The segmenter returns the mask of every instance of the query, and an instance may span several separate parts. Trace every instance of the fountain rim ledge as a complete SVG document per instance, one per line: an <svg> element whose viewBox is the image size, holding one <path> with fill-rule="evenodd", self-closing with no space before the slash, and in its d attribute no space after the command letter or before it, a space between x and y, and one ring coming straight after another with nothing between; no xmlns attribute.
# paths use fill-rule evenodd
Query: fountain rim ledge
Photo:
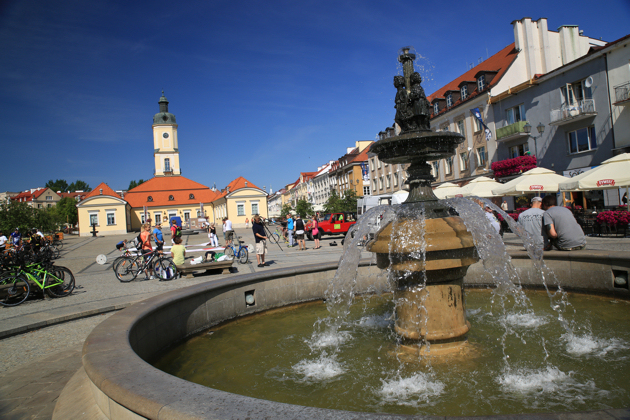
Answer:
<svg viewBox="0 0 630 420"><path fill-rule="evenodd" d="M161 371L145 361L133 350L130 340L130 335L135 326L157 314L160 309L169 311L177 302L194 300L206 293L232 290L274 279L336 270L338 263L333 262L272 270L261 273L237 275L228 278L202 283L162 294L137 303L113 315L95 328L84 344L82 358L83 366L94 395L94 404L106 398L106 416L111 419L120 418L185 419L273 418L278 419L313 418L340 419L356 418L369 419L446 419L471 418L467 417L391 414L354 412L295 405L253 398L218 390L184 380ZM550 251L545 253L545 261L591 263L630 268L630 258L626 252L607 252L603 251L573 252ZM494 415L476 418L509 419L557 419L574 420L590 418L617 419L630 417L630 408L574 412ZM524 251L508 252L513 260L530 259ZM599 292L630 299L630 292L612 293L607 289ZM369 258L360 261L359 267L375 266ZM467 284L471 287L484 287L483 283ZM276 307L301 302L297 300ZM236 314L240 316L259 311ZM198 330L185 334L189 337Z"/></svg>

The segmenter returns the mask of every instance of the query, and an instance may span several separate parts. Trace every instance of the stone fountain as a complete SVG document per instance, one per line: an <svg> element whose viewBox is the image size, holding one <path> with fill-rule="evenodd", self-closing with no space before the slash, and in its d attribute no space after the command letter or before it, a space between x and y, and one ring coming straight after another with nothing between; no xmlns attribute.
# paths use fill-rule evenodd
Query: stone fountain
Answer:
<svg viewBox="0 0 630 420"><path fill-rule="evenodd" d="M382 227L367 245L367 249L377 254L377 266L382 269L389 268L395 286L396 316L396 330L406 344L403 348L414 351L423 351L423 344L431 343L432 354L461 348L470 326L466 319L463 280L469 266L478 260L472 236L467 230L461 218L450 215L447 207L438 201L431 188L431 182L435 180L431 173L431 167L426 161L441 159L454 155L456 147L465 140L459 133L445 132L432 132L429 127L430 105L421 86L422 78L413 68L415 57L412 47L405 47L400 50L399 60L402 64L404 76L394 76L394 85L397 89L395 101L396 113L395 120L401 131L397 136L381 140L372 145L371 150L381 161L391 164L409 164L408 173L409 194L407 200L402 204L399 219ZM418 223L417 215L423 213L425 220L424 224ZM400 240L401 234L396 232L404 232L405 240Z"/></svg>

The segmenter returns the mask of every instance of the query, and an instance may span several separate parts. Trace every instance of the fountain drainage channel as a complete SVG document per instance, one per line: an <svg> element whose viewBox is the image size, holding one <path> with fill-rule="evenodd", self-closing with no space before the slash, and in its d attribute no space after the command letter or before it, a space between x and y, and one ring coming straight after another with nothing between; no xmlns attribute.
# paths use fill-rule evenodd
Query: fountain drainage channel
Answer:
<svg viewBox="0 0 630 420"><path fill-rule="evenodd" d="M628 373L624 352L630 345L623 336L598 337L601 314L585 320L575 316L579 304L572 305L568 290L611 295L618 299L628 299L628 254L588 252L544 253L514 221L503 213L513 231L522 238L526 252L508 254L500 237L484 214L483 205L502 211L483 199L437 200L432 191L431 161L451 157L464 139L459 133L430 131L429 124L430 108L413 63L416 56L412 47L404 47L399 54L403 75L394 76L396 112L395 121L401 132L370 147L383 163L407 165L409 196L402 205L372 207L348 233L341 262L239 276L210 284L200 285L144 301L115 315L97 327L85 342L83 359L84 373L82 384L90 384L95 402L106 418L149 418L154 419L207 418L220 419L243 418L400 418L405 416L488 415L502 414L516 419L515 411L523 411L522 418L628 418L626 376L621 376L607 389L602 389L602 380L579 369L569 370L572 364L590 363L611 372L617 369ZM279 403L231 393L182 380L150 365L177 343L229 320L302 302L324 300L327 310L308 330L309 353L291 366L304 377L315 371L330 372L329 379L344 371L342 358L358 358L358 369L371 367L369 357L389 358L393 366L381 372L381 401L332 406L354 410L349 412L308 406L307 399L282 395ZM359 333L348 328L355 320L358 307L378 306L376 317L388 332L371 345L386 352L341 355L340 348ZM467 309L465 288L488 287L486 302ZM520 328L542 320L552 323L550 335L531 336ZM475 378L464 374L476 369L495 372L484 382L497 382L493 388L476 387ZM541 287L548 305L545 313L535 311L536 301L523 288ZM450 392L446 373L457 380L459 372L469 392ZM284 395L293 391L273 365L263 374L276 377ZM626 321L622 310L606 320L623 330ZM204 377L196 360L170 360L193 366L188 371ZM479 317L492 319L499 330L485 331ZM232 379L228 371L223 378L247 385L247 371ZM357 297L381 294L385 303L377 304ZM598 411L543 415L542 412L583 409ZM373 262L359 262L362 249L373 252ZM573 384L567 395L556 391L567 378ZM471 367L484 351L491 355L481 366ZM416 405L410 409L398 409L409 401L409 391ZM353 391L373 394L374 384ZM513 397L514 404L491 402ZM593 350L589 351L571 351L576 346ZM536 397L550 393L551 400ZM443 394L458 402L450 404ZM257 346L252 336L248 346ZM325 380L318 388L327 388Z"/></svg>

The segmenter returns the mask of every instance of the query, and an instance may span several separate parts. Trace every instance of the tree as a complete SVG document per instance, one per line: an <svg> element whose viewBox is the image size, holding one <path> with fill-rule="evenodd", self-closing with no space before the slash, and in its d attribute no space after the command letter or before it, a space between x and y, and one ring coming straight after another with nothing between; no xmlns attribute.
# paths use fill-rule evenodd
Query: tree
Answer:
<svg viewBox="0 0 630 420"><path fill-rule="evenodd" d="M58 191L62 191L63 192L68 191L68 185L67 181L61 179L57 179L54 183L52 179L47 182L45 186L56 192Z"/></svg>
<svg viewBox="0 0 630 420"><path fill-rule="evenodd" d="M78 211L76 205L76 200L70 197L63 197L56 205L57 212L61 223L68 223L75 226L78 221Z"/></svg>
<svg viewBox="0 0 630 420"><path fill-rule="evenodd" d="M35 209L34 216L34 222L32 227L37 227L43 232L52 232L57 231L62 221L58 211L54 206L49 208Z"/></svg>
<svg viewBox="0 0 630 420"><path fill-rule="evenodd" d="M32 229L35 224L35 218L34 216L35 210L25 202L19 202L11 199L10 202L0 205L0 228L5 234L9 234L15 230L15 228L19 228L22 233L29 231Z"/></svg>
<svg viewBox="0 0 630 420"><path fill-rule="evenodd" d="M134 180L130 181L129 187L128 190L130 190L142 184L144 181L143 179L139 179L137 182Z"/></svg>
<svg viewBox="0 0 630 420"><path fill-rule="evenodd" d="M314 214L314 211L311 203L304 199L299 199L294 210L300 215L300 217L304 218L308 215L310 215Z"/></svg>
<svg viewBox="0 0 630 420"><path fill-rule="evenodd" d="M287 203L282 206L281 212L280 216L283 218L293 211L293 209L291 205Z"/></svg>
<svg viewBox="0 0 630 420"><path fill-rule="evenodd" d="M337 193L336 189L333 189L327 201L324 205L324 211L327 213L332 213L339 212L343 211L343 205L342 201Z"/></svg>
<svg viewBox="0 0 630 420"><path fill-rule="evenodd" d="M80 180L78 180L74 182L68 187L68 191L73 192L77 191L77 190L86 192L90 192L91 190L90 186L85 182Z"/></svg>
<svg viewBox="0 0 630 420"><path fill-rule="evenodd" d="M357 196L355 191L353 190L347 190L344 192L344 196L342 200L342 206L343 210L341 211L352 212L356 212L357 210Z"/></svg>

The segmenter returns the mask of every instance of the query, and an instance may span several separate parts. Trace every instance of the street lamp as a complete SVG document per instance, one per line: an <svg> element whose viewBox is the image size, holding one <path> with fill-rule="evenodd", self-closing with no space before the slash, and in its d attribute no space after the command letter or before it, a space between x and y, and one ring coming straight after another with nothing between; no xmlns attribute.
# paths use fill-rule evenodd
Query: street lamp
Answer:
<svg viewBox="0 0 630 420"><path fill-rule="evenodd" d="M536 127L539 134L539 136L530 136L534 138L535 142L535 150L537 161L538 163L539 159L539 158L537 146L537 138L543 137L542 136L546 128L544 124L540 123L538 123L540 124ZM524 132L529 135L531 135L532 126L531 126L528 121L523 127Z"/></svg>

